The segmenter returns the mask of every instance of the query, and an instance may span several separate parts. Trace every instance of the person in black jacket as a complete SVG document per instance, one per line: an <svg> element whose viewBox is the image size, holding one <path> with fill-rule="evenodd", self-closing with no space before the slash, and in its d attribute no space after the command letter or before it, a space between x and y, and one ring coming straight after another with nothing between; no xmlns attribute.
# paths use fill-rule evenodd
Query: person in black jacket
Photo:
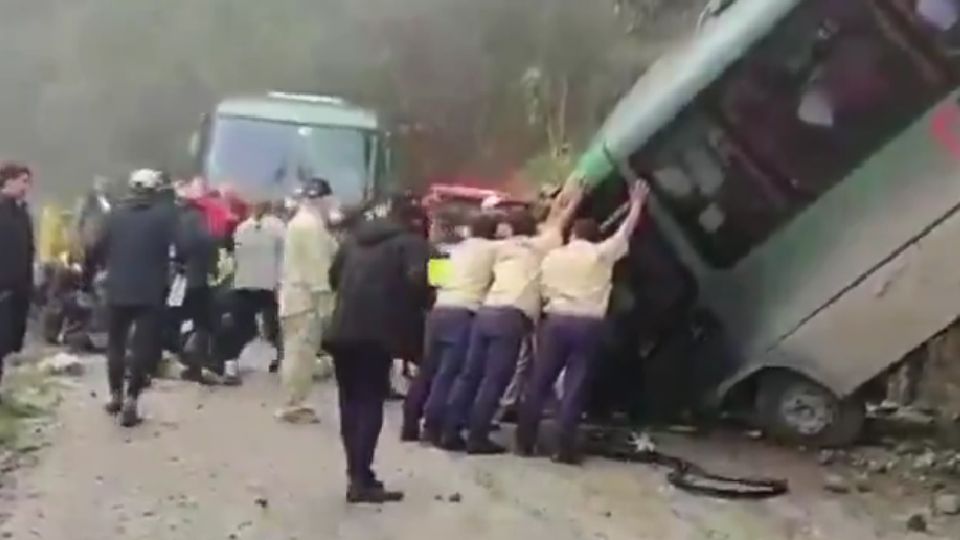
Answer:
<svg viewBox="0 0 960 540"><path fill-rule="evenodd" d="M371 469L383 421L383 408L390 389L389 377L392 360L409 350L409 320L422 317L429 291L427 280L428 245L423 237L412 230L416 210L403 199L393 200L388 217L374 219L357 225L338 251L330 270L330 284L338 296L328 332L324 337L324 346L333 356L339 395L342 439L346 455L348 480L347 501L381 503L401 500L404 494L386 490Z"/></svg>
<svg viewBox="0 0 960 540"><path fill-rule="evenodd" d="M103 232L87 259L89 266L100 262L106 266L106 294L108 309L108 378L111 397L105 408L112 415L120 414L120 425L131 427L139 423L138 398L144 386L146 370L160 347L160 332L170 273L170 251L175 241L176 217L169 207L160 203L156 193L160 183L160 173L149 170L140 170L132 174L130 180L130 197L111 213ZM132 328L132 353L128 359L127 348ZM129 376L124 395L125 376L128 372Z"/></svg>
<svg viewBox="0 0 960 540"><path fill-rule="evenodd" d="M215 315L214 292L210 285L210 280L216 270L219 243L208 227L205 214L198 201L203 188L196 185L182 193L179 207L177 235L178 247L176 258L186 282L186 293L180 310L182 317L177 321L178 325L188 320L192 322L194 335L191 346L185 347L181 356L186 368L181 376L185 380L206 384L213 382L205 377L203 367L210 367L222 371L213 349L213 341L217 324Z"/></svg>
<svg viewBox="0 0 960 540"><path fill-rule="evenodd" d="M32 222L25 200L32 183L32 172L26 166L15 163L0 164L0 251L3 255L3 262L0 266L0 378L3 373L3 363L6 357L21 350L23 346L32 289L35 253L35 242Z"/></svg>

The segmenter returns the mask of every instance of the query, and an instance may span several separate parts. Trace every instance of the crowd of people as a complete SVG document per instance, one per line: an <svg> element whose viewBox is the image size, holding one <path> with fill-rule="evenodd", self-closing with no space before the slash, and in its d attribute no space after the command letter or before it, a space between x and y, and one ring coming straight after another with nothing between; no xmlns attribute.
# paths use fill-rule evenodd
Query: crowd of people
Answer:
<svg viewBox="0 0 960 540"><path fill-rule="evenodd" d="M372 469L383 421L384 403L391 393L390 372L395 358L419 363L404 404L401 439L470 454L495 454L507 451L489 436L505 393L515 396L518 423L514 451L526 457L540 453L538 430L547 404L555 401L560 435L553 459L566 464L579 463L577 435L611 289L613 267L625 254L646 199L646 188L638 184L632 191L629 211L617 232L605 239L592 219L574 219L582 196L578 183L572 180L554 200L542 221L531 210L516 210L504 215L483 211L471 219L468 236L451 249L445 280L430 283L428 265L432 251L422 208L407 196L395 196L376 210L364 207L349 216L335 210L330 184L319 177L305 182L292 215L280 215L275 205L263 203L239 210L220 197L212 199L202 180L175 182L159 171L141 170L130 175L126 200L110 206L106 220L86 244L83 281L88 289L99 271L105 276L104 297L108 315L108 412L127 428L140 423L139 397L157 371L164 346L179 354L185 380L211 385L210 373L226 384L240 384L239 358L246 345L262 332L278 353L270 369L281 373L283 396L276 418L293 423L318 421L309 399L318 354L330 354L338 388L341 436L346 456L347 501L381 503L403 499L402 492L387 490ZM0 166L0 250L16 261L0 267L0 358L21 349L33 278L34 239L25 199L34 176L29 168L16 164ZM191 329L189 343L177 343L185 323ZM224 273L232 276L230 286L221 287Z"/></svg>

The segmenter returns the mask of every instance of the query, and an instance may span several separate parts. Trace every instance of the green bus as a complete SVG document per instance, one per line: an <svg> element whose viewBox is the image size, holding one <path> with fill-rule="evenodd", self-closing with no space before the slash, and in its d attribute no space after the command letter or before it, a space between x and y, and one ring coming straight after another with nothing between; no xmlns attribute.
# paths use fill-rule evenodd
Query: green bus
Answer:
<svg viewBox="0 0 960 540"><path fill-rule="evenodd" d="M694 35L651 67L615 108L578 164L579 172L601 192L623 191L618 178L647 178L652 188L651 227L684 277L672 301L656 304L646 318L701 322L690 334L702 339L703 320L717 327L723 342L680 378L711 374L703 392L713 404L748 403L760 425L776 437L826 446L851 442L863 426L866 390L912 352L956 321L960 304L960 0L737 0L707 19ZM669 288L670 274L652 272L653 287ZM630 259L641 272L648 260ZM640 297L633 311L649 309ZM684 364L678 355L664 363Z"/></svg>
<svg viewBox="0 0 960 540"><path fill-rule="evenodd" d="M272 92L265 95L224 99L218 104L212 114L205 117L201 131L194 139L192 148L200 173L214 187L227 185L249 199L281 199L292 194L303 180L317 175L328 179L338 200L346 204L355 204L379 194L387 182L390 157L387 131L377 113L334 97Z"/></svg>

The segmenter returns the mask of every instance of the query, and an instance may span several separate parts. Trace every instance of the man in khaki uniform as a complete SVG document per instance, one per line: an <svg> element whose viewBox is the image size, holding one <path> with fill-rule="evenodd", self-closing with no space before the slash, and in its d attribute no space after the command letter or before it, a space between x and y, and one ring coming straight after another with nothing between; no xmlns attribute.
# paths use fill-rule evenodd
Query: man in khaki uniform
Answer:
<svg viewBox="0 0 960 540"><path fill-rule="evenodd" d="M320 349L323 327L333 310L334 296L329 281L329 269L337 249L337 243L327 227L327 201L332 193L328 181L316 178L306 183L299 209L288 225L284 243L279 303L285 355L281 368L281 375L284 403L276 415L279 420L296 423L312 423L318 420L314 409L306 403L312 384L317 354Z"/></svg>

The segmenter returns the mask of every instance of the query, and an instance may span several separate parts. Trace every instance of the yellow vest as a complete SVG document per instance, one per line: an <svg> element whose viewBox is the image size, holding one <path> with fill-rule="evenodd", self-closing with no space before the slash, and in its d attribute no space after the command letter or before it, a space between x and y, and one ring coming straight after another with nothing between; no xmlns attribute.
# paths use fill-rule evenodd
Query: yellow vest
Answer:
<svg viewBox="0 0 960 540"><path fill-rule="evenodd" d="M430 260L428 264L428 281L431 287L440 288L448 283L450 274L450 260L447 258L436 258Z"/></svg>
<svg viewBox="0 0 960 540"><path fill-rule="evenodd" d="M61 209L55 205L48 205L42 208L38 235L37 252L38 260L43 263L48 263L62 260L69 247L67 238L66 223Z"/></svg>

